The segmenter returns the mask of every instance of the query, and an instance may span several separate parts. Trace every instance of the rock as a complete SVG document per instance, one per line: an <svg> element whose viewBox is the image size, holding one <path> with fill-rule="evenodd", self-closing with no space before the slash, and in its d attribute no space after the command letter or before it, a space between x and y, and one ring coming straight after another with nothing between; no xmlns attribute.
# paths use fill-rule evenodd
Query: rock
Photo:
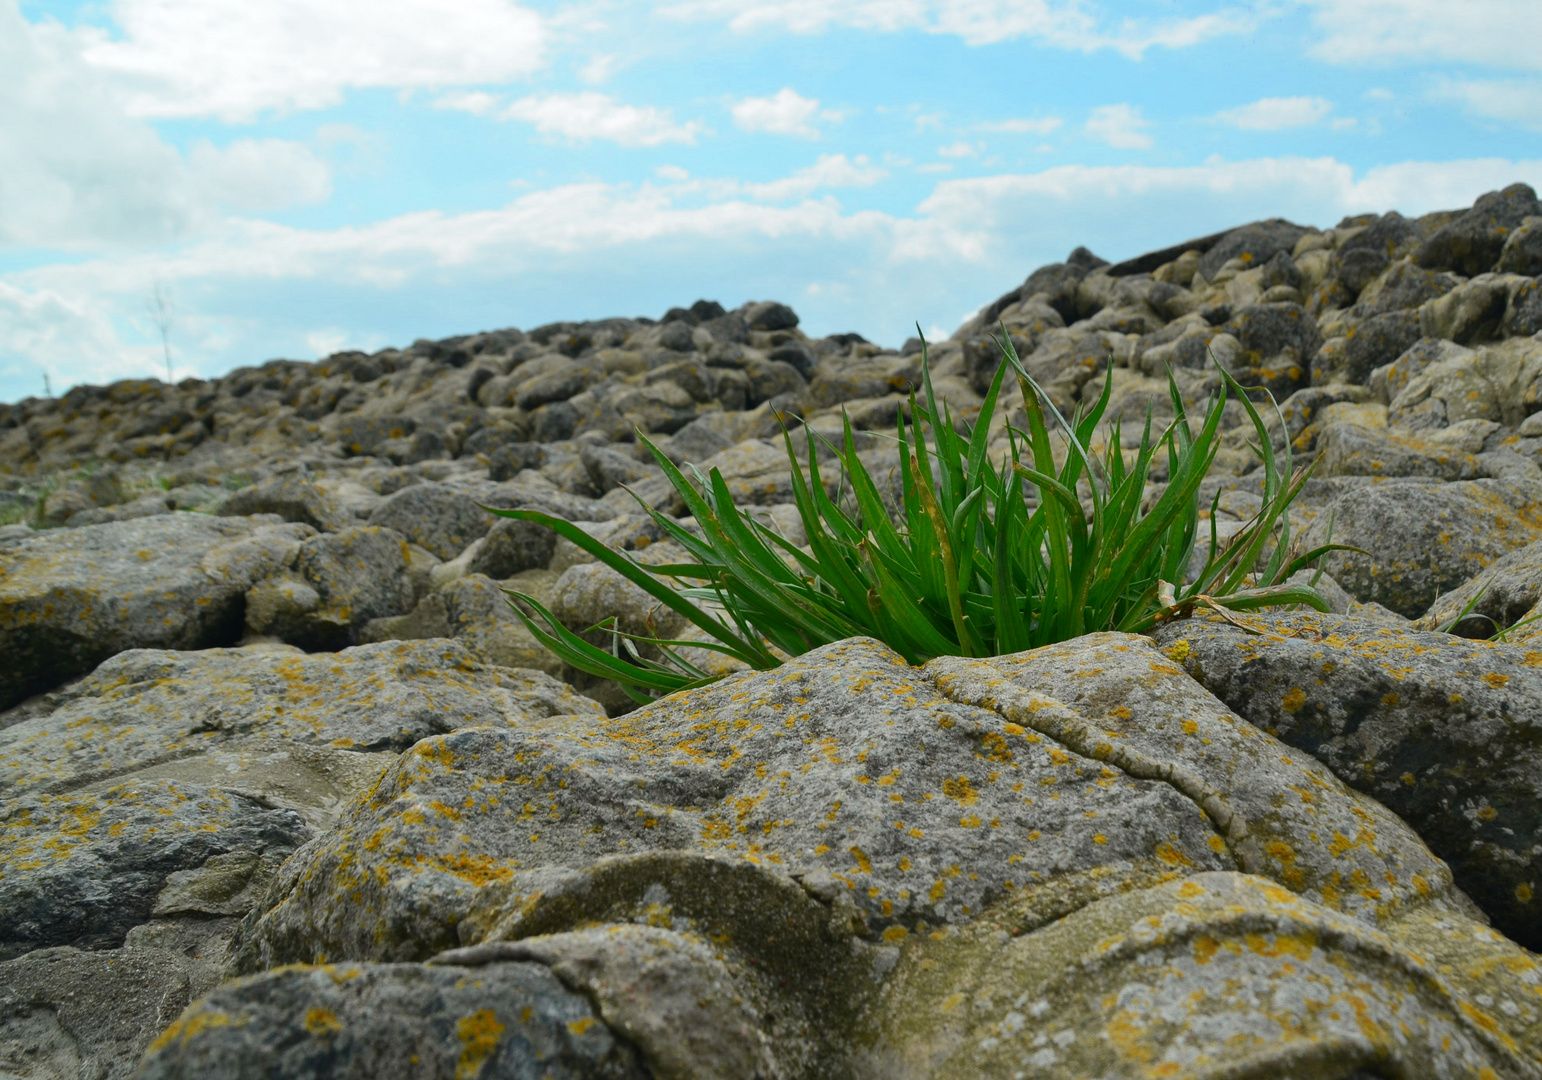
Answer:
<svg viewBox="0 0 1542 1080"><path fill-rule="evenodd" d="M1411 375L1390 401L1389 420L1417 427L1441 427L1471 419L1496 421L1512 427L1519 424L1529 412L1542 407L1542 342L1519 338L1473 351L1451 349L1439 355L1443 357ZM1388 393L1407 371L1412 371L1415 358L1410 357L1407 369L1402 357L1388 374Z"/></svg>
<svg viewBox="0 0 1542 1080"><path fill-rule="evenodd" d="M293 573L281 573L259 584L249 604L248 621L254 631L278 636L309 651L334 651L358 642L359 629L370 620L410 610L416 598L409 570L410 545L394 530L362 525L338 533L315 536L301 544L293 562Z"/></svg>
<svg viewBox="0 0 1542 1080"><path fill-rule="evenodd" d="M1457 884L1490 916L1499 930L1531 949L1542 945L1542 824L1534 810L1542 796L1542 763L1537 760L1536 700L1542 697L1542 654L1523 648L1313 614L1265 615L1243 620L1263 633L1249 635L1220 620L1192 620L1161 627L1155 637L1197 679L1251 723L1323 762L1345 783L1379 800L1410 824L1451 869Z"/></svg>
<svg viewBox="0 0 1542 1080"><path fill-rule="evenodd" d="M1423 337L1419 312L1397 311L1374 316L1350 331L1345 340L1343 366L1340 370L1343 379L1351 384L1364 385L1375 368L1394 362ZM1318 376L1314 368L1314 379Z"/></svg>
<svg viewBox="0 0 1542 1080"><path fill-rule="evenodd" d="M1406 429L1388 428L1383 414L1380 425L1327 417L1319 424L1316 445L1322 454L1316 476L1423 477L1452 481L1467 481L1488 475L1481 460L1459 447L1419 438L1417 433Z"/></svg>
<svg viewBox="0 0 1542 1080"><path fill-rule="evenodd" d="M550 1077L556 1080L643 1080L650 1075L629 1045L622 1043L596 1015L589 999L564 987L547 967L532 963L506 963L468 969L414 965L352 965L290 968L231 983L187 1011L154 1042L138 1075L143 1080L220 1077L274 1080L317 1080L397 1076L505 1078Z"/></svg>
<svg viewBox="0 0 1542 1080"><path fill-rule="evenodd" d="M72 528L167 514L176 507L166 494L150 494L117 506L85 509L71 515L65 523L68 527Z"/></svg>
<svg viewBox="0 0 1542 1080"><path fill-rule="evenodd" d="M1420 266L1433 269L1449 269L1470 277L1492 270L1501 254L1511 231L1521 226L1526 218L1542 212L1534 190L1527 185L1518 183L1480 197L1472 208L1439 229L1419 246L1413 257Z"/></svg>
<svg viewBox="0 0 1542 1080"><path fill-rule="evenodd" d="M567 569L556 582L549 607L553 614L571 630L581 633L614 616L618 629L625 633L672 638L685 626L685 619L630 582L616 570L597 562L586 562Z"/></svg>
<svg viewBox="0 0 1542 1080"><path fill-rule="evenodd" d="M1427 302L1444 295L1461 283L1461 278L1448 273L1439 273L1421 268L1410 259L1401 259L1394 263L1384 275L1369 284L1360 296L1360 306L1374 313L1381 313L1417 309Z"/></svg>
<svg viewBox="0 0 1542 1080"><path fill-rule="evenodd" d="M1517 274L1534 277L1542 274L1542 217L1525 218L1520 225L1512 230L1507 237L1495 270L1499 272Z"/></svg>
<svg viewBox="0 0 1542 1080"><path fill-rule="evenodd" d="M1372 483L1345 491L1326 513L1319 512L1301 538L1305 551L1327 542L1328 517L1333 519L1332 541L1364 549L1369 555L1340 551L1323 556L1322 567L1359 600L1377 602L1410 619L1422 615L1437 596L1470 579L1489 563L1542 537L1542 488L1523 482L1480 479L1449 483L1403 480Z"/></svg>
<svg viewBox="0 0 1542 1080"><path fill-rule="evenodd" d="M537 523L517 519L497 518L485 536L481 545L468 567L469 572L500 580L528 570L545 568L550 561L557 541L557 533Z"/></svg>
<svg viewBox="0 0 1542 1080"><path fill-rule="evenodd" d="M440 594L448 636L454 637L485 663L512 668L534 669L555 676L563 675L563 663L539 643L512 611L509 600L497 583L480 574L473 574L449 584ZM510 586L528 594L542 592L532 581L521 581ZM588 702L573 705L573 711L583 711ZM550 575L550 586L556 583L555 575Z"/></svg>
<svg viewBox="0 0 1542 1080"><path fill-rule="evenodd" d="M212 857L240 851L258 861L268 856L274 866L312 835L295 811L271 809L252 799L166 779L132 780L101 792L28 795L6 802L6 825L0 850L0 958L8 959L31 949L60 945L94 949L118 947L129 929L148 920L160 894L174 872L196 870Z"/></svg>
<svg viewBox="0 0 1542 1080"><path fill-rule="evenodd" d="M1358 293L1385 271L1395 258L1405 253L1422 238L1418 227L1394 210L1382 216L1339 245L1334 257L1332 272L1351 292Z"/></svg>
<svg viewBox="0 0 1542 1080"><path fill-rule="evenodd" d="M506 481L524 469L539 469L544 462L544 452L539 442L505 442L494 450L489 456L489 477L495 481Z"/></svg>
<svg viewBox="0 0 1542 1080"><path fill-rule="evenodd" d="M146 1048L192 1000L215 988L221 977L220 965L178 949L132 944L128 948L86 952L69 947L42 949L0 964L0 1068L5 1075L34 1077L48 1080L89 1076L103 1080L124 1080L133 1075Z"/></svg>
<svg viewBox="0 0 1542 1080"><path fill-rule="evenodd" d="M138 649L114 658L56 698L52 711L0 729L0 797L67 792L125 778L159 777L215 786L228 782L305 813L337 810L354 788L356 764L373 780L385 765L375 752L400 751L430 735L478 725L505 727L557 713L595 712L598 707L542 673L485 667L460 644L444 641L372 643L333 655L310 656L296 652L219 649L188 653Z"/></svg>
<svg viewBox="0 0 1542 1080"><path fill-rule="evenodd" d="M645 478L659 475L658 467L618 451L609 446L585 445L581 452L582 463L596 492L602 494L624 484L631 485Z"/></svg>
<svg viewBox="0 0 1542 1080"><path fill-rule="evenodd" d="M1486 274L1462 284L1439 298L1428 302L1419 309L1420 328L1425 336L1444 338L1465 345L1480 344L1497 337L1509 303L1510 293L1521 281L1507 276Z"/></svg>
<svg viewBox="0 0 1542 1080"><path fill-rule="evenodd" d="M1501 332L1510 337L1524 337L1542 332L1542 283L1535 279L1521 284L1511 292L1505 316L1501 324Z"/></svg>
<svg viewBox="0 0 1542 1080"><path fill-rule="evenodd" d="M47 689L126 649L163 647L193 649L232 643L241 636L243 595L255 580L284 564L308 529L180 512L60 532L42 532L0 548L0 648L8 659L0 669L0 709Z"/></svg>
<svg viewBox="0 0 1542 1080"><path fill-rule="evenodd" d="M763 301L747 304L741 311L743 317L751 329L773 332L794 329L800 320L789 306L773 301Z"/></svg>
<svg viewBox="0 0 1542 1080"><path fill-rule="evenodd" d="M492 524L493 518L469 496L430 481L408 487L387 498L369 515L370 524L393 530L443 560L453 559L473 541L484 535Z"/></svg>
<svg viewBox="0 0 1542 1080"><path fill-rule="evenodd" d="M1236 257L1253 266L1262 266L1277 253L1283 251L1289 253L1300 238L1307 230L1282 219L1272 219L1239 227L1228 233L1199 258L1197 269L1208 280L1213 279L1224 264Z"/></svg>
<svg viewBox="0 0 1542 1080"><path fill-rule="evenodd" d="M355 524L353 515L302 476L291 473L273 477L237 491L224 500L219 511L221 516L243 516L255 514L276 514L287 521L307 524L321 532L338 532Z"/></svg>
<svg viewBox="0 0 1542 1080"><path fill-rule="evenodd" d="M1416 376L1444 360L1475 356L1474 351L1445 340L1427 337L1422 338L1391 363L1380 369L1374 370L1367 381L1370 388L1378 397L1389 404ZM1444 426L1444 407L1440 411L1441 423L1431 426Z"/></svg>
<svg viewBox="0 0 1542 1080"><path fill-rule="evenodd" d="M1465 637L1486 638L1526 618L1542 598L1542 542L1534 542L1503 555L1481 570L1470 580L1440 595L1418 622L1418 629L1429 630L1450 628L1449 632ZM1462 615L1472 603L1470 615Z"/></svg>

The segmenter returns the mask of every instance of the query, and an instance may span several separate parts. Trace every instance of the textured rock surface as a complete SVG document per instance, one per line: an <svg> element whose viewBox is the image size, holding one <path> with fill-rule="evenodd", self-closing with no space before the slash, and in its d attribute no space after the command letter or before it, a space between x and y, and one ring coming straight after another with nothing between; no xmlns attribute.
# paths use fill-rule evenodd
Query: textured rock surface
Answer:
<svg viewBox="0 0 1542 1080"><path fill-rule="evenodd" d="M1323 762L1342 780L1396 812L1450 865L1457 883L1489 914L1498 929L1532 949L1542 946L1542 828L1542 761L1537 750L1542 712L1542 651L1324 616L1298 615L1250 617L1248 624L1265 632L1251 635L1217 619L1180 622L1159 629L1157 639L1196 679L1251 723Z"/></svg>
<svg viewBox="0 0 1542 1080"><path fill-rule="evenodd" d="M250 520L218 519L193 514L177 513L32 536L0 550L0 646L7 660L0 668L0 707L8 707L32 693L46 690L125 649L155 647L193 649L233 643L241 636L244 591L283 560L303 536L295 526L264 526Z"/></svg>

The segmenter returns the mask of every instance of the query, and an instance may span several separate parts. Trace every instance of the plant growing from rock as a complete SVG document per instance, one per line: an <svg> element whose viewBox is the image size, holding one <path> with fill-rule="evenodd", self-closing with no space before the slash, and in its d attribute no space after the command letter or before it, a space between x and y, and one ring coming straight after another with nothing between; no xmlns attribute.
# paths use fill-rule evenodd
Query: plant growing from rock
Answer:
<svg viewBox="0 0 1542 1080"><path fill-rule="evenodd" d="M615 649L606 651L570 630L533 597L513 591L514 610L535 637L572 667L620 683L637 701L712 681L713 677L682 655L683 648L716 650L758 670L833 641L863 635L878 638L915 665L939 655L987 656L1016 652L1102 630L1138 632L1202 606L1222 613L1303 603L1326 612L1328 604L1314 588L1285 580L1337 544L1290 557L1288 510L1311 468L1292 469L1288 445L1277 459L1264 420L1229 372L1194 433L1175 382L1168 380L1175 421L1154 438L1149 411L1133 463L1125 463L1117 420L1100 455L1090 441L1110 402L1112 369L1097 402L1067 421L1024 369L1008 337L1001 335L1002 361L969 434L961 434L933 391L923 342L923 405L911 398L911 423L898 419L904 514L896 524L857 450L848 419L841 448L831 446L850 499L832 499L826 488L815 434L807 431L808 472L795 457L792 434L784 432L796 502L809 543L801 548L739 510L718 470L689 478L644 437L646 444L696 520L697 532L643 502L643 510L696 561L679 565L642 565L561 519L530 509L492 510L497 515L537 522L564 536L703 631L711 640L670 640L614 632ZM1217 536L1213 505L1204 565L1185 581L1201 526L1199 491L1219 448L1220 425L1229 392L1237 395L1254 427L1264 475L1263 507L1224 543ZM1027 430L1007 424L1008 459L998 465L987 457L988 432L1009 371L1021 385ZM1143 509L1147 482L1159 452L1167 455L1168 484L1149 509Z"/></svg>

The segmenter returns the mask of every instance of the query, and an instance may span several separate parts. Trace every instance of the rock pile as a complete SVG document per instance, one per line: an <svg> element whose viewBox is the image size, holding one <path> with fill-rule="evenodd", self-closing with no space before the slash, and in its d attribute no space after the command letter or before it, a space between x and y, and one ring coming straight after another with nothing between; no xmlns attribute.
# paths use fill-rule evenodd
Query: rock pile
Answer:
<svg viewBox="0 0 1542 1080"><path fill-rule="evenodd" d="M786 305L697 303L661 318L560 323L240 370L215 380L127 381L0 409L0 1077L1199 1077L1542 1076L1542 759L1542 673L1542 426L1542 203L1517 184L1456 212L1354 217L1325 230L1266 220L1112 265L1082 249L1028 277L930 350L933 384L961 422L977 416L1003 330L1050 397L1067 413L1113 384L1109 419L1171 421L1168 372L1195 406L1219 387L1215 362L1278 398L1274 443L1319 463L1292 517L1306 544L1340 541L1320 585L1338 612L1177 621L1146 637L1105 633L1014 656L908 664L877 642L856 639L635 710L616 688L563 668L507 610L504 588L538 596L575 632L613 615L626 630L680 633L666 611L569 541L481 508L536 506L647 562L682 559L634 501L685 513L637 432L675 461L719 468L739 503L799 544L782 428L834 433L848 416L874 475L893 473L889 432L920 378L921 342L883 349L852 333L810 339ZM1223 536L1258 510L1262 488L1244 412L1235 404L1205 499ZM999 450L1023 402L1011 388L988 437Z"/></svg>

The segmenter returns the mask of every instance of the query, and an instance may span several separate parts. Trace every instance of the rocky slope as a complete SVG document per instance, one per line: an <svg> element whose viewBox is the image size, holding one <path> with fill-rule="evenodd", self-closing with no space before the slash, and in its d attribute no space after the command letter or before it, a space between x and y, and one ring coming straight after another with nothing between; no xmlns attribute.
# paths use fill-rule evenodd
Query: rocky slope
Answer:
<svg viewBox="0 0 1542 1080"><path fill-rule="evenodd" d="M1281 401L1274 441L1319 462L1292 520L1309 542L1344 541L1321 585L1340 613L1176 622L1149 638L1104 633L1017 656L910 666L876 642L855 640L641 709L547 655L507 611L503 587L538 595L576 631L614 614L625 628L676 631L646 597L570 543L479 506L540 506L646 561L679 558L621 485L674 515L684 510L634 435L641 429L674 460L719 467L738 500L798 542L781 428L888 432L920 375L920 342L886 350L851 334L809 339L785 304L696 304L661 318L564 323L239 370L216 380L128 381L0 410L0 1075L35 1077L1190 1077L1542 1076L1542 823L1542 654L1531 643L1542 591L1542 203L1521 184L1449 213L1355 217L1325 230L1266 220L1111 266L1083 249L1031 275L930 351L935 387L962 421L975 415L998 359L988 333L1001 327L1063 410L1100 394L1112 358L1113 416L1170 420L1167 371L1195 404L1219 385L1211 358ZM1257 510L1261 482L1238 407L1207 491L1223 532ZM895 464L881 435L858 435L877 475ZM991 439L1022 405L1010 392Z"/></svg>

